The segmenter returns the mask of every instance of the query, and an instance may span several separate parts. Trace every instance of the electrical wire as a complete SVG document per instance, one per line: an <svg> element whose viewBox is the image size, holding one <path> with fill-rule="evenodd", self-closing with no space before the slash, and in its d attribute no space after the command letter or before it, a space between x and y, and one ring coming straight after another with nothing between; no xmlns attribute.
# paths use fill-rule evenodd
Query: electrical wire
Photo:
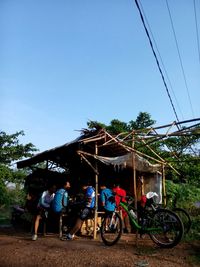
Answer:
<svg viewBox="0 0 200 267"><path fill-rule="evenodd" d="M167 85L161 68L159 63L158 58L154 49L152 41L147 28L145 23L143 15L137 0L135 0L135 3L139 12L140 16L141 19L147 36L152 50L154 56L160 73L165 87L166 91L172 107L174 113L177 120L178 122L179 120L179 119L174 105L172 99Z"/></svg>
<svg viewBox="0 0 200 267"><path fill-rule="evenodd" d="M199 36L198 31L199 33L197 21L196 6L195 0L193 0L194 6L195 21L196 30L197 40L198 54L199 60L199 64L200 62L200 49Z"/></svg>
<svg viewBox="0 0 200 267"><path fill-rule="evenodd" d="M169 0L166 0L166 3L170 19L171 24L174 37L175 41L178 54L180 63L183 76L185 85L187 91L187 95L189 100L191 110L193 118L195 117L194 114L193 108L190 95L188 86L185 73L183 66L182 60L181 57L179 48L177 39L175 31L173 22L169 6L168 1Z"/></svg>
<svg viewBox="0 0 200 267"><path fill-rule="evenodd" d="M146 15L144 11L144 9L141 3L141 1L139 1L141 9L147 25L152 38L154 44L161 62L165 75L168 81L168 83L170 87L176 103L178 109L180 114L181 114L183 121L184 119L184 117L178 101L174 91L173 88L173 87L168 74L165 66L163 61L159 50L155 39L149 23Z"/></svg>
<svg viewBox="0 0 200 267"><path fill-rule="evenodd" d="M156 60L157 65L161 75L165 88L167 92L167 94L170 100L170 102L172 106L175 116L177 120L176 125L178 129L178 130L182 130L181 129L179 125L179 121L178 116L173 103L170 93L165 80L162 70L159 63L158 58L154 49L152 41L149 33L144 20L144 16L143 15L140 7L137 0L135 0L136 5L139 12L140 16L141 19L146 33L152 50L154 56ZM191 102L190 97L189 95L190 104L192 109L192 105ZM190 149L194 152L193 148L190 145ZM188 91L188 96L189 94L189 89ZM175 40L177 41L176 37ZM193 108L192 111L194 114L193 110ZM179 54L180 56L180 51ZM184 74L184 69L183 72ZM175 34L175 31L174 32ZM179 52L179 49L178 50ZM182 61L181 62L182 64ZM186 82L186 79L185 80ZM188 87L187 88L188 90Z"/></svg>

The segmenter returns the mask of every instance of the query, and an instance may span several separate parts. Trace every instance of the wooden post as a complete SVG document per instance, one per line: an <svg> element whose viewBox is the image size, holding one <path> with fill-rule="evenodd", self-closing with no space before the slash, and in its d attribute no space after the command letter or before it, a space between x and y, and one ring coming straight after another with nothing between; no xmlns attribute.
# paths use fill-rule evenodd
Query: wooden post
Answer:
<svg viewBox="0 0 200 267"><path fill-rule="evenodd" d="M137 188L136 175L136 171L135 156L135 152L132 152L132 163L133 173L133 177L134 193L134 204L136 210L137 208ZM136 246L138 246L138 230L136 233ZM132 148L134 148L134 132L133 135Z"/></svg>
<svg viewBox="0 0 200 267"><path fill-rule="evenodd" d="M97 223L98 215L97 211L98 209L98 170L97 161L96 159L95 168L96 170L95 175L95 205L94 220L93 238L94 239L96 239L97 235ZM95 144L95 155L99 154L98 153L98 147L96 142Z"/></svg>
<svg viewBox="0 0 200 267"><path fill-rule="evenodd" d="M142 183L141 188L141 194L144 195L144 177L145 176L141 175L141 185Z"/></svg>
<svg viewBox="0 0 200 267"><path fill-rule="evenodd" d="M136 209L137 207L137 188L136 175L135 160L135 154L136 153L132 152L132 161L133 173L133 177L134 191L134 203Z"/></svg>
<svg viewBox="0 0 200 267"><path fill-rule="evenodd" d="M166 205L166 192L165 177L165 168L163 163L162 168L162 187L163 193L162 191L164 201L163 202L165 207Z"/></svg>

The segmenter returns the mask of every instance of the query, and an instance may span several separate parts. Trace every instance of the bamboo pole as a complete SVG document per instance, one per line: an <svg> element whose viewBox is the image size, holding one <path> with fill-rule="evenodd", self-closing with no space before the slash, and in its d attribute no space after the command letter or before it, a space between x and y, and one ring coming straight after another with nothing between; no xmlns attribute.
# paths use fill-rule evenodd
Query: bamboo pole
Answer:
<svg viewBox="0 0 200 267"><path fill-rule="evenodd" d="M84 158L86 157L81 153L78 153L86 162L93 170L95 173L96 174L98 175L98 170L94 167L92 165L87 159L88 158Z"/></svg>
<svg viewBox="0 0 200 267"><path fill-rule="evenodd" d="M144 177L145 176L141 175L141 182L142 186L141 187L141 192L143 196L144 194Z"/></svg>
<svg viewBox="0 0 200 267"><path fill-rule="evenodd" d="M136 177L135 158L135 153L136 152L132 151L132 163L133 177L134 193L134 204L136 210L137 208L137 188ZM136 244L136 248L138 245L138 230L136 233L136 238L135 240ZM132 147L134 150L134 144L135 146L134 139L134 134L133 132Z"/></svg>
<svg viewBox="0 0 200 267"><path fill-rule="evenodd" d="M164 206L166 206L166 191L165 176L165 169L163 164L162 166L162 184L163 194L164 202Z"/></svg>
<svg viewBox="0 0 200 267"><path fill-rule="evenodd" d="M93 239L96 239L97 237L97 227L98 211L98 171L95 173L95 206L94 221ZM98 153L98 147L96 142L95 144L95 155L99 154ZM98 169L97 162L97 161L96 159L95 168L97 171Z"/></svg>
<svg viewBox="0 0 200 267"><path fill-rule="evenodd" d="M154 161L159 163L163 163L164 161L163 159L162 162L161 161L156 159L141 152L137 150L132 147L129 147L125 145L121 142L117 140L116 139L116 138L111 135L110 134L106 132L107 135L117 144L124 148L126 151L131 152L133 151L134 152L137 154L144 156L146 158L148 158L154 160Z"/></svg>

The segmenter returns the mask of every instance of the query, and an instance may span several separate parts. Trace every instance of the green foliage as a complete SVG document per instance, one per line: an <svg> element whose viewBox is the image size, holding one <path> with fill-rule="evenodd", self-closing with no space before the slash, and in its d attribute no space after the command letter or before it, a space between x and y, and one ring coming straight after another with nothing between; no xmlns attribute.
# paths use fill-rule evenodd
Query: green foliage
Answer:
<svg viewBox="0 0 200 267"><path fill-rule="evenodd" d="M12 169L6 165L2 164L0 164L0 181L1 181L5 183L7 181L11 181L12 179Z"/></svg>
<svg viewBox="0 0 200 267"><path fill-rule="evenodd" d="M8 187L3 183L0 180L0 193L1 191L0 198L0 208L2 207L6 207L15 204L24 205L25 197L26 194L24 189L18 184L14 185L17 187L12 189Z"/></svg>
<svg viewBox="0 0 200 267"><path fill-rule="evenodd" d="M16 201L16 203L20 202L23 197L23 191L19 187L24 181L24 179L27 174L27 170L17 170L12 166L15 161L21 159L25 157L29 157L37 150L33 144L29 143L24 145L19 142L19 137L24 135L24 131L20 131L13 134L7 134L3 131L0 131L0 193L1 191L0 198L0 206L12 204ZM16 184L16 189L11 191L10 192L6 185L11 182Z"/></svg>
<svg viewBox="0 0 200 267"><path fill-rule="evenodd" d="M0 198L0 206L8 206L13 204L17 204L21 205L24 204L24 198L26 194L25 190L23 187L22 183L17 183L13 184L13 186L8 185L10 186L5 185L1 180L0 183L0 193L1 191Z"/></svg>
<svg viewBox="0 0 200 267"><path fill-rule="evenodd" d="M8 190L9 199L9 203L10 205L17 204L21 206L24 206L25 202L26 193L24 189L22 188L23 187L17 184L15 189Z"/></svg>
<svg viewBox="0 0 200 267"><path fill-rule="evenodd" d="M102 128L106 128L106 125L97 121L88 121L87 123L88 129L95 129Z"/></svg>
<svg viewBox="0 0 200 267"><path fill-rule="evenodd" d="M167 177L176 182L186 182L194 185L198 185L200 181L200 168L199 147L200 135L194 134L189 135L179 136L173 137L169 137L165 140L160 142L160 147L161 151L160 155L167 161L171 163L176 170L178 171L179 175L172 170L167 170ZM194 128L193 132L197 131Z"/></svg>
<svg viewBox="0 0 200 267"><path fill-rule="evenodd" d="M156 121L152 119L151 120L151 115L149 113L145 112L140 112L135 121L131 120L128 125L129 129L129 130L133 130L142 129L150 127L154 124L156 123Z"/></svg>
<svg viewBox="0 0 200 267"><path fill-rule="evenodd" d="M175 201L176 206L179 207L184 208L188 210L192 209L192 207L194 207L195 202L199 201L200 199L200 188L190 184L175 183L172 181L166 180L166 189L168 201L170 198L174 204Z"/></svg>
<svg viewBox="0 0 200 267"><path fill-rule="evenodd" d="M199 210L199 214L194 216L191 216L192 221L192 225L189 237L192 240L200 240L200 212Z"/></svg>
<svg viewBox="0 0 200 267"><path fill-rule="evenodd" d="M6 186L4 182L0 180L0 209L1 207L1 206L8 205L9 203L9 196Z"/></svg>
<svg viewBox="0 0 200 267"><path fill-rule="evenodd" d="M95 121L91 121L87 123L88 129L92 129L91 130L104 128L109 133L113 135L117 135L121 133L127 134L127 133L132 131L141 129L141 130L152 126L156 121L152 119L150 114L146 112L140 112L137 117L135 121L133 120L129 121L128 123L115 119L111 120L110 124L108 125ZM148 154L150 156L154 156L154 154L146 147L143 145L139 139L139 143L136 139L135 142L135 148L139 150L140 152ZM155 151L159 151L160 144L157 142L152 145L152 147ZM127 146L132 146L132 140L126 142Z"/></svg>
<svg viewBox="0 0 200 267"><path fill-rule="evenodd" d="M168 198L168 208L173 208L175 204L177 208L178 207L185 209L190 215L192 222L192 224L191 229L189 233L185 238L188 240L200 240L200 208L195 207L195 203L200 201L200 188L190 184L175 183L167 180L166 183L166 190Z"/></svg>
<svg viewBox="0 0 200 267"><path fill-rule="evenodd" d="M108 125L106 125L103 123L95 121L91 121L87 122L88 129L96 129L103 128L107 130L110 133L114 135L124 132L128 132L134 130L143 129L152 126L154 123L155 125L155 120L151 119L151 115L149 113L145 112L140 112L137 117L135 121L131 120L131 121L127 123L116 119L111 120L110 124Z"/></svg>
<svg viewBox="0 0 200 267"><path fill-rule="evenodd" d="M32 152L38 151L32 143L29 143L24 145L19 143L19 136L23 136L25 132L21 131L17 132L14 134L9 135L2 131L0 133L0 160L1 164L4 164L9 165L14 161L18 160L24 157L30 157L32 154Z"/></svg>
<svg viewBox="0 0 200 267"><path fill-rule="evenodd" d="M128 131L128 127L127 123L120 121L116 119L112 120L110 123L110 125L106 126L106 130L110 133L116 135L122 132L126 132Z"/></svg>
<svg viewBox="0 0 200 267"><path fill-rule="evenodd" d="M0 206L0 225L10 225L11 215L11 209L6 206L5 208L5 206L3 207Z"/></svg>
<svg viewBox="0 0 200 267"><path fill-rule="evenodd" d="M166 174L167 178L175 182L189 183L195 186L198 186L200 182L200 158L196 156L189 154L183 154L177 159L179 160L175 160L172 158L170 162L168 157L168 160L178 172L178 174L171 169L167 169Z"/></svg>
<svg viewBox="0 0 200 267"><path fill-rule="evenodd" d="M24 179L27 175L28 173L26 169L22 170L13 169L10 167L6 165L0 164L0 180L5 183L5 184L9 182L16 183L23 183Z"/></svg>

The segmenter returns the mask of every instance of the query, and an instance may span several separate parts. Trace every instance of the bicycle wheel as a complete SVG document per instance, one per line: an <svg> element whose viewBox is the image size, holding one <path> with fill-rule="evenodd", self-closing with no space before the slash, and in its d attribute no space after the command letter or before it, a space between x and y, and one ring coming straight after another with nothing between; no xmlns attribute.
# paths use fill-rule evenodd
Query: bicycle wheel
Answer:
<svg viewBox="0 0 200 267"><path fill-rule="evenodd" d="M189 231L191 227L192 222L190 216L187 211L181 208L175 208L171 211L173 211L178 215L182 222L184 226L184 234L187 234Z"/></svg>
<svg viewBox="0 0 200 267"><path fill-rule="evenodd" d="M102 241L103 241L105 245L110 246L115 244L120 239L122 232L122 222L121 218L118 213L114 212L115 213L110 214L104 218L100 230Z"/></svg>
<svg viewBox="0 0 200 267"><path fill-rule="evenodd" d="M182 222L176 213L166 209L159 209L154 212L151 220L150 227L157 228L159 229L149 234L153 242L157 244L159 246L165 248L171 248L175 246L181 241L184 231L184 227Z"/></svg>

